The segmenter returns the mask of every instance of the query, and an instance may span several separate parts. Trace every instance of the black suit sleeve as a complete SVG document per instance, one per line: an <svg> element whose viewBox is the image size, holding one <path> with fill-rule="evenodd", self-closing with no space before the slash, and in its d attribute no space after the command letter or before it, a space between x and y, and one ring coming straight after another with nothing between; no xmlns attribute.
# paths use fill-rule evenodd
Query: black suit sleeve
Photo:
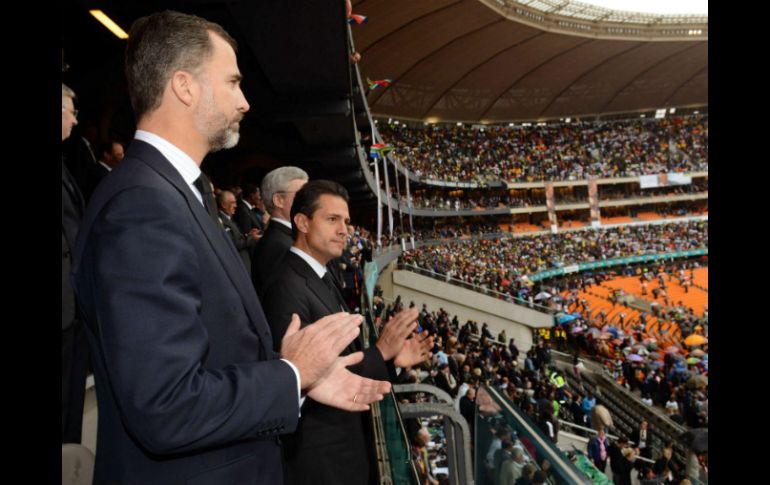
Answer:
<svg viewBox="0 0 770 485"><path fill-rule="evenodd" d="M279 279L267 288L264 296L261 300L273 338L274 351L280 352L281 342L289 326L293 312L299 316L302 328L312 323L310 306L307 298L300 298L300 294L296 290L295 286L283 279Z"/></svg>

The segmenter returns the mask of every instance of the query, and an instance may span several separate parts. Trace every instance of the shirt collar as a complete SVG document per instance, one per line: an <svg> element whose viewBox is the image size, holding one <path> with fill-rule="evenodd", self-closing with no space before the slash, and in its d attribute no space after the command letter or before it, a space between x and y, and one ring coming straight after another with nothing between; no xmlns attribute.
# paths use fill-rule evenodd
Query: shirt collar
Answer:
<svg viewBox="0 0 770 485"><path fill-rule="evenodd" d="M249 202L242 198L241 200L246 206L249 210L253 210L254 208Z"/></svg>
<svg viewBox="0 0 770 485"><path fill-rule="evenodd" d="M191 157L170 142L155 134L144 130L137 130L135 133L135 139L141 140L151 145L159 151L172 165L180 174L188 185L192 185L195 180L200 176L201 170Z"/></svg>
<svg viewBox="0 0 770 485"><path fill-rule="evenodd" d="M278 222L291 229L291 223L285 220L278 217L273 216L272 218L271 216L271 221L275 221Z"/></svg>
<svg viewBox="0 0 770 485"><path fill-rule="evenodd" d="M323 278L323 277L327 271L325 266L323 265L314 258L305 252L298 248L294 246L290 247L290 251L298 256L308 263L319 278Z"/></svg>

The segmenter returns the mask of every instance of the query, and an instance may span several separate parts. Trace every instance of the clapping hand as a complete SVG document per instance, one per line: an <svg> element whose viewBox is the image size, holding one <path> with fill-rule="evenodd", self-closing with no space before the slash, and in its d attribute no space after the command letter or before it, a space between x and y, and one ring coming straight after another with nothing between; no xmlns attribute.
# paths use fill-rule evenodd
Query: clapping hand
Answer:
<svg viewBox="0 0 770 485"><path fill-rule="evenodd" d="M317 402L351 412L368 410L371 403L382 400L385 394L391 390L391 384L386 381L378 381L362 377L349 371L346 367L360 362L363 357L363 352L357 352L344 357L338 357L332 366L330 373L318 380L308 391L307 395Z"/></svg>
<svg viewBox="0 0 770 485"><path fill-rule="evenodd" d="M351 314L340 312L322 318L300 330L300 318L293 313L291 322L283 338L281 346L281 354L296 367L300 375L301 389L311 389L319 379L328 375L332 372L332 368L340 354L360 333L359 327L364 319L361 315Z"/></svg>
<svg viewBox="0 0 770 485"><path fill-rule="evenodd" d="M396 366L404 368L416 365L428 359L432 356L431 350L434 344L433 337L428 335L428 331L426 330L421 333L416 333L411 338L407 339L401 350L395 357L394 362Z"/></svg>
<svg viewBox="0 0 770 485"><path fill-rule="evenodd" d="M411 308L399 312L386 322L382 329L378 339L375 345L379 350L382 355L384 360L390 360L397 356L404 346L407 338L417 326L417 319L418 313L416 308Z"/></svg>

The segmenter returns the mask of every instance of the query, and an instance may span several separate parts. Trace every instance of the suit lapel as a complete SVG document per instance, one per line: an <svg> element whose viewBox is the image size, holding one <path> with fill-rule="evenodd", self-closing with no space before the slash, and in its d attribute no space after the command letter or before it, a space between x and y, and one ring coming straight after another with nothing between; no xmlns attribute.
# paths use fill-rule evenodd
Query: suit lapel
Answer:
<svg viewBox="0 0 770 485"><path fill-rule="evenodd" d="M329 312L329 314L338 313L346 310L338 306L336 296L332 294L332 290L326 284L304 260L290 251L285 259L288 263L300 276L304 278L307 286L310 291L321 303ZM362 350L361 335L349 344L346 350L346 354Z"/></svg>
<svg viewBox="0 0 770 485"><path fill-rule="evenodd" d="M315 272L302 258L291 252L287 256L287 260L291 266L298 274L304 278L307 286L310 291L321 303L328 310L330 314L342 311L337 305L337 300L325 283L318 276Z"/></svg>
<svg viewBox="0 0 770 485"><path fill-rule="evenodd" d="M253 329L258 333L265 355L269 357L273 353L268 346L272 343L272 339L263 310L241 259L236 250L234 245L222 228L216 225L204 207L192 193L190 189L176 169L165 158L160 152L150 145L139 140L133 140L126 157L131 156L146 164L161 175L183 195L195 219L242 299L245 308L253 325Z"/></svg>

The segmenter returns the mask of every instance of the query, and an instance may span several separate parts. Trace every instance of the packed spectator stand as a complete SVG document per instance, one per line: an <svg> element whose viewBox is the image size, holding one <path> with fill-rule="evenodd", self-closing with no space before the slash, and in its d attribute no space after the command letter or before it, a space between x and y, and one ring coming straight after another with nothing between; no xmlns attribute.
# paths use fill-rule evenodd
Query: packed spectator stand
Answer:
<svg viewBox="0 0 770 485"><path fill-rule="evenodd" d="M394 148L393 153L396 159L419 177L429 180L484 183L501 180L509 183L542 181L581 180L592 177L607 178L630 177L667 172L696 172L708 170L708 114L658 120L640 119L629 121L589 121L525 127L491 126L451 126L437 125L409 127L406 123L393 124L378 122L378 131Z"/></svg>

